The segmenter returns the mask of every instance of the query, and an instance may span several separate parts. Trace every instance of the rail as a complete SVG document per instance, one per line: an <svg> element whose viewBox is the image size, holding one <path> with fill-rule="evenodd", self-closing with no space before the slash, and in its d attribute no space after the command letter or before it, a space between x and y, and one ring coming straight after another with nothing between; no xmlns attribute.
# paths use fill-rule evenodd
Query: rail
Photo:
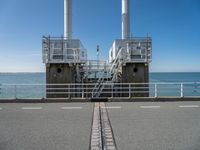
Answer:
<svg viewBox="0 0 200 150"><path fill-rule="evenodd" d="M164 82L162 83L103 83L104 88L101 92L101 97L110 98L122 98L143 97L180 97L200 97L200 82L192 82L172 83ZM40 84L0 84L0 99L38 99L50 97L54 96L54 98L81 98L85 99L88 98L92 98L92 91L99 87L95 87L96 84Z"/></svg>
<svg viewBox="0 0 200 150"><path fill-rule="evenodd" d="M92 97L99 97L100 89L101 91L101 87L103 84L105 79L104 76L106 75L102 74L99 78L96 84L95 83L95 87L93 89L92 93Z"/></svg>
<svg viewBox="0 0 200 150"><path fill-rule="evenodd" d="M149 37L137 38L133 37L135 38L132 38L124 40L118 39L114 41L112 46L109 51L109 62L113 62L116 59L118 52L121 48L124 48L123 52L122 56L123 54L124 59L124 63L150 63L152 60L152 39Z"/></svg>
<svg viewBox="0 0 200 150"><path fill-rule="evenodd" d="M43 37L42 43L43 61L45 63L85 63L85 62L87 58L87 51L83 46L80 40L76 39L66 39L62 37L58 38L50 37Z"/></svg>
<svg viewBox="0 0 200 150"><path fill-rule="evenodd" d="M110 66L110 65L107 61L103 60L87 60L84 66L83 65L83 70L89 73L101 72L105 72L109 70Z"/></svg>
<svg viewBox="0 0 200 150"><path fill-rule="evenodd" d="M92 92L92 97L100 97L104 88L104 86L105 84L103 83L112 83L117 81L117 75L120 69L119 69L121 65L123 62L122 52L123 48L121 48L117 55L116 59L115 59L110 68L109 73L110 75L111 73L111 80L109 81L105 81L104 75L100 76L97 83L96 84L94 90Z"/></svg>

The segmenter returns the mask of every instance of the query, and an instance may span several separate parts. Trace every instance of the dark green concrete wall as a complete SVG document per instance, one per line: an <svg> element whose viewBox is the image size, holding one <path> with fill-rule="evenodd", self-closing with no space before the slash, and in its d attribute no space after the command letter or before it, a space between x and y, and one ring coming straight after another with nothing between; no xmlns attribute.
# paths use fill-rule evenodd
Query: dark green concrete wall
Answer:
<svg viewBox="0 0 200 150"><path fill-rule="evenodd" d="M46 67L46 83L49 84L62 84L75 83L76 79L76 70L74 65L64 64L47 64ZM47 88L65 88L67 89L61 89L55 90L57 89L51 90L53 89L47 89L47 92L63 92L63 94L46 94L47 98L65 98L70 97L70 94L66 92L69 92L67 88L68 88L68 86L64 85L47 85Z"/></svg>
<svg viewBox="0 0 200 150"><path fill-rule="evenodd" d="M75 83L75 75L76 73L75 66L69 66L69 64L47 64L46 69L46 83L49 84L60 84L71 83Z"/></svg>
<svg viewBox="0 0 200 150"><path fill-rule="evenodd" d="M124 83L149 83L149 66L143 63L136 63L138 64L130 63L125 64L127 65L122 66L122 75L121 82ZM135 94L131 94L131 97L148 97L149 95L149 91L148 87L150 87L146 84L147 85L135 85L134 84L135 88L139 87L137 88L139 89L132 89L132 91L137 92L139 93ZM143 92L145 93L142 93Z"/></svg>
<svg viewBox="0 0 200 150"><path fill-rule="evenodd" d="M122 82L125 83L148 83L149 81L149 69L148 65L146 65L143 63L139 63L135 64L131 63L127 63L126 65L122 66Z"/></svg>

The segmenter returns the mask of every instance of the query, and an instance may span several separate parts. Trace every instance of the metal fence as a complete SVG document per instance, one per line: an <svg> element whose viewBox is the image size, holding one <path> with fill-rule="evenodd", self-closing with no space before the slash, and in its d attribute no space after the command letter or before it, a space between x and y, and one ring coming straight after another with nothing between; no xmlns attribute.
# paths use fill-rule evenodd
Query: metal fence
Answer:
<svg viewBox="0 0 200 150"><path fill-rule="evenodd" d="M102 84L103 87L100 94L100 97L111 98L121 98L144 97L200 97L200 82L187 82L183 83L145 83L141 84L131 83L106 83ZM0 84L0 99L30 99L53 98L90 98L94 97L94 90L95 92L97 87L96 84Z"/></svg>
<svg viewBox="0 0 200 150"><path fill-rule="evenodd" d="M45 63L85 63L85 62L87 59L87 51L83 46L80 40L78 39L66 39L63 37L43 37L42 43L43 61Z"/></svg>

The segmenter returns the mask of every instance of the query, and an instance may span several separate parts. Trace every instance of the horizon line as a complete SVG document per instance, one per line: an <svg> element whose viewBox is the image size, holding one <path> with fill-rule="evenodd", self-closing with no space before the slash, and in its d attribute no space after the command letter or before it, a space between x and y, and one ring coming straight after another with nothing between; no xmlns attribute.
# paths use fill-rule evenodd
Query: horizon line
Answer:
<svg viewBox="0 0 200 150"><path fill-rule="evenodd" d="M200 71L149 71L149 73L200 73ZM17 73L47 73L43 71L29 72L23 71L25 72L20 71L18 72L0 72L0 74L3 73L3 74L10 73L14 73L12 74Z"/></svg>

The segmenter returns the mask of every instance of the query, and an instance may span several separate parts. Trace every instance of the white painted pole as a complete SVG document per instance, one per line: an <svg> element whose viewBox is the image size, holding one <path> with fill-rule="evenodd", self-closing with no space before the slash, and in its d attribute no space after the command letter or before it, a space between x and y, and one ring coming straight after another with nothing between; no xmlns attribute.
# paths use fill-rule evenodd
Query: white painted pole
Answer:
<svg viewBox="0 0 200 150"><path fill-rule="evenodd" d="M67 39L71 39L72 37L72 0L64 0L64 38Z"/></svg>
<svg viewBox="0 0 200 150"><path fill-rule="evenodd" d="M153 97L157 98L158 96L158 95L157 91L158 93L157 88L157 84L155 82L155 90L154 88L155 92L154 94L156 95Z"/></svg>
<svg viewBox="0 0 200 150"><path fill-rule="evenodd" d="M183 91L183 82L181 85L181 98L185 97L184 96Z"/></svg>
<svg viewBox="0 0 200 150"><path fill-rule="evenodd" d="M128 39L130 36L130 0L122 0L122 39Z"/></svg>

